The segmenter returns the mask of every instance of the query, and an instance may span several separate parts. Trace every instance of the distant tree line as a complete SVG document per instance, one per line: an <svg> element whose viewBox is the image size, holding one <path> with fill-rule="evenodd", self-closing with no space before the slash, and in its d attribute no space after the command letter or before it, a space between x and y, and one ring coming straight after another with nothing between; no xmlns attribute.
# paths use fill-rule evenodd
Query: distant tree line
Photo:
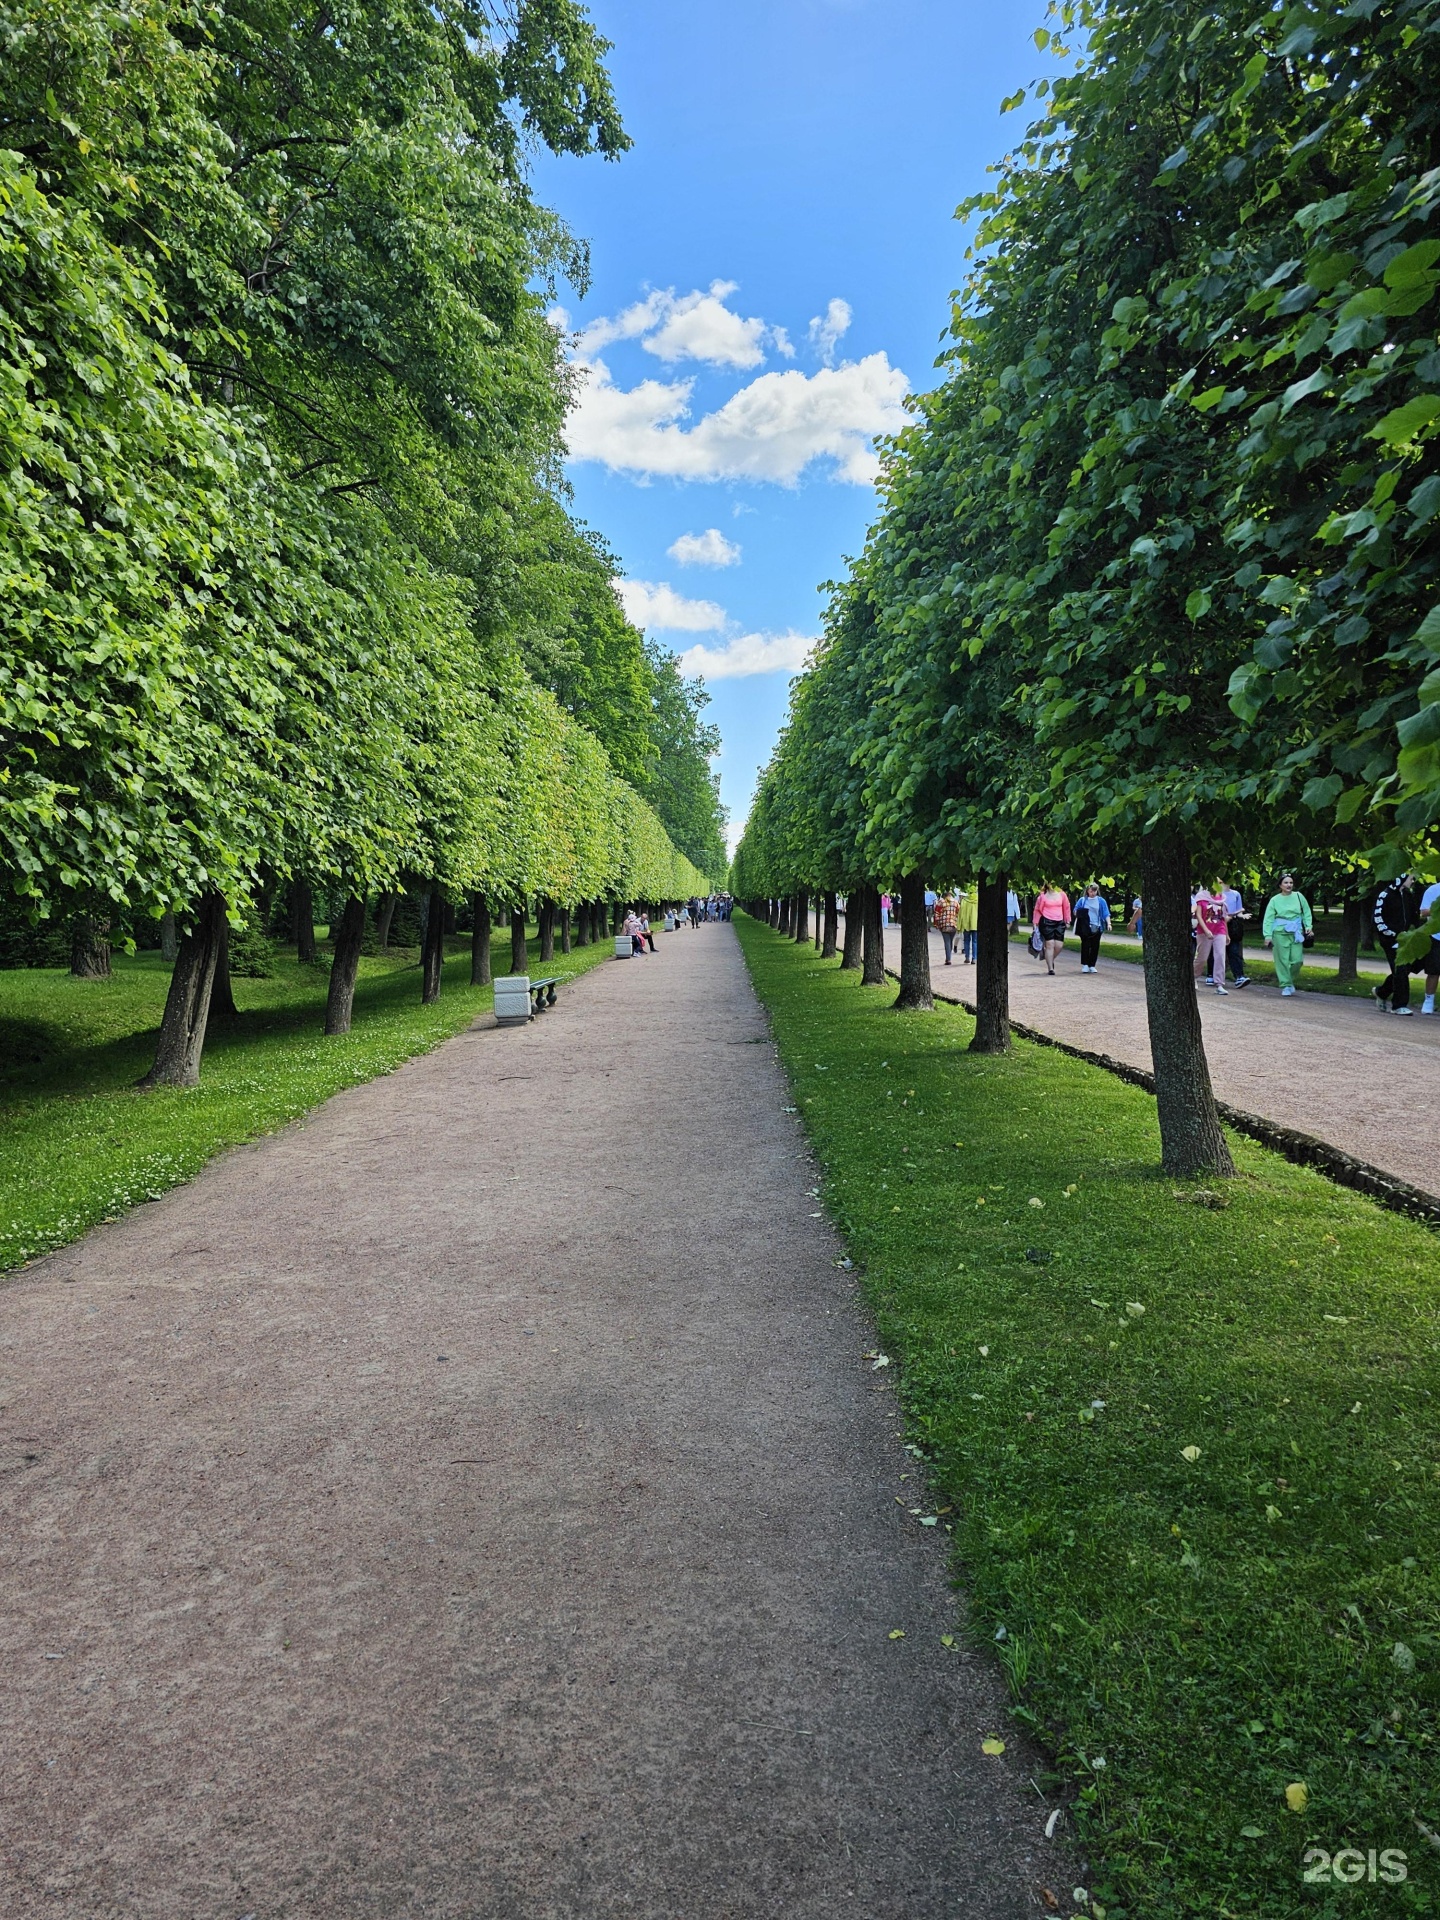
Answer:
<svg viewBox="0 0 1440 1920"><path fill-rule="evenodd" d="M569 516L559 470L571 375L543 297L559 274L584 283L585 251L527 186L527 150L618 156L627 146L603 62L607 49L576 0L519 0L509 5L344 0L315 10L272 0L30 0L0 20L0 886L31 928L64 924L98 970L106 939L173 915L179 950L155 1079L192 1081L224 943L280 888L320 890L336 905L332 1029L343 1030L368 901L423 897L432 933L458 901L538 911L689 894L725 861L704 690L624 620L604 543ZM440 991L434 952L427 952L425 995Z"/></svg>
<svg viewBox="0 0 1440 1920"><path fill-rule="evenodd" d="M1352 893L1434 858L1440 809L1440 370L1435 297L1440 278L1440 7L1436 0L1329 0L1259 11L1236 0L1178 9L1166 0L1114 0L1052 8L1058 70L1034 89L1043 108L989 190L960 210L977 221L970 278L954 304L942 380L887 451L881 514L848 578L835 588L816 662L794 688L789 724L762 784L734 865L733 891L758 902L841 889L866 915L876 884L897 882L907 907L931 876L981 881L980 1047L1007 1045L1005 887L1090 871L1137 874L1145 905L1147 998L1166 1166L1227 1168L1190 981L1190 887L1219 869L1301 860L1350 875Z"/></svg>

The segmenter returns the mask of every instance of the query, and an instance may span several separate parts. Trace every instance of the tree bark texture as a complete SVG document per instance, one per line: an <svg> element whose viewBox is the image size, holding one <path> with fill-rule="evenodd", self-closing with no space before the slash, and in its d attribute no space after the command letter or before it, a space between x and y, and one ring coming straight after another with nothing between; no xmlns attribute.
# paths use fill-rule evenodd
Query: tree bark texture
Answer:
<svg viewBox="0 0 1440 1920"><path fill-rule="evenodd" d="M793 937L796 943L808 943L809 937L810 902L808 892L799 892L795 898L795 922L793 930Z"/></svg>
<svg viewBox="0 0 1440 1920"><path fill-rule="evenodd" d="M969 1050L984 1054L1000 1054L1011 1050L1009 1011L1009 936L1006 906L1007 880L1003 874L979 880L977 907L976 1027Z"/></svg>
<svg viewBox="0 0 1440 1920"><path fill-rule="evenodd" d="M1144 965L1148 1025L1155 1079L1164 1171L1181 1178L1201 1174L1232 1175L1234 1168L1216 1110L1205 1050L1192 957L1190 860L1183 832L1172 826L1161 826L1142 837L1142 892L1145 922Z"/></svg>
<svg viewBox="0 0 1440 1920"><path fill-rule="evenodd" d="M880 986L886 985L881 897L878 887L868 885L860 892L862 897L863 931L863 961L862 984Z"/></svg>
<svg viewBox="0 0 1440 1920"><path fill-rule="evenodd" d="M366 925L367 903L363 897L351 893L347 898L334 931L334 952L328 990L324 1032L327 1037L341 1036L351 1032L354 995Z"/></svg>
<svg viewBox="0 0 1440 1920"><path fill-rule="evenodd" d="M379 951L383 953L388 951L390 933L398 899L397 893L390 891L381 895L377 903L376 920L376 940Z"/></svg>
<svg viewBox="0 0 1440 1920"><path fill-rule="evenodd" d="M428 1005L436 1003L440 997L443 979L445 903L443 894L439 887L432 887L428 895L422 947L422 1004Z"/></svg>
<svg viewBox="0 0 1440 1920"><path fill-rule="evenodd" d="M173 911L168 910L161 916L160 929L160 949L162 960L172 966L177 959L179 946L179 934L176 917Z"/></svg>
<svg viewBox="0 0 1440 1920"><path fill-rule="evenodd" d="M234 998L229 962L230 932L228 917L224 917L219 928L214 974L208 1016L210 1020L236 1017L239 1011Z"/></svg>
<svg viewBox="0 0 1440 1920"><path fill-rule="evenodd" d="M841 970L859 970L862 965L863 938L864 934L863 889L855 889L848 893L842 951Z"/></svg>
<svg viewBox="0 0 1440 1920"><path fill-rule="evenodd" d="M512 975L528 974L528 952L526 934L526 919L524 903L519 903L512 907L510 919L511 951L510 971Z"/></svg>
<svg viewBox="0 0 1440 1920"><path fill-rule="evenodd" d="M197 1086L222 927L226 924L225 903L218 893L203 895L191 925L180 938L152 1069L139 1084L143 1089L164 1086L187 1087Z"/></svg>
<svg viewBox="0 0 1440 1920"><path fill-rule="evenodd" d="M484 892L476 891L472 895L471 986L491 985L492 977L491 939L492 935L492 921L488 899Z"/></svg>
<svg viewBox="0 0 1440 1920"><path fill-rule="evenodd" d="M561 936L561 952L568 955L572 949L572 916L570 906L560 908L559 916Z"/></svg>
<svg viewBox="0 0 1440 1920"><path fill-rule="evenodd" d="M71 926L70 970L72 977L83 980L105 980L111 978L110 918L87 910L74 915Z"/></svg>
<svg viewBox="0 0 1440 1920"><path fill-rule="evenodd" d="M549 898L540 900L537 907L537 922L540 944L539 960L543 963L553 962L555 951L555 905Z"/></svg>
<svg viewBox="0 0 1440 1920"><path fill-rule="evenodd" d="M314 922L314 901L312 884L307 880L298 878L292 883L291 918L292 937L297 949L297 959L301 965L314 965L317 958Z"/></svg>
<svg viewBox="0 0 1440 1920"><path fill-rule="evenodd" d="M933 1010L934 1004L931 979L928 939L928 916L925 901L925 882L923 874L913 873L904 877L901 890L901 950L900 991L894 1003L895 1010Z"/></svg>
<svg viewBox="0 0 1440 1920"><path fill-rule="evenodd" d="M837 895L833 889L823 895L823 939L821 949L821 959L834 959L837 951L838 937L838 914Z"/></svg>
<svg viewBox="0 0 1440 1920"><path fill-rule="evenodd" d="M1364 913L1364 901L1360 898L1347 897L1343 903L1338 963L1336 977L1339 982L1354 982L1358 976L1358 957Z"/></svg>

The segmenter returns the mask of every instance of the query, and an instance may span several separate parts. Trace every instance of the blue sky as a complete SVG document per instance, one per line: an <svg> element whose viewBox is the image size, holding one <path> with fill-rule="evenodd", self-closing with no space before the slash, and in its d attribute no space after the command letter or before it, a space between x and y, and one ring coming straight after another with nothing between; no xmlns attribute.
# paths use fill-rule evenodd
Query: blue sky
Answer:
<svg viewBox="0 0 1440 1920"><path fill-rule="evenodd" d="M950 293L963 276L964 235L952 214L1019 130L1022 115L1001 119L999 102L1045 69L1031 36L1044 17L1042 0L938 4L931 0L591 0L598 27L615 45L609 61L634 149L618 163L541 159L535 187L592 246L593 283L583 301L567 289L560 300L588 374L569 428L577 512L606 535L623 563L630 614L705 676L722 736L721 791L737 828L784 715L789 680L820 623L822 586L860 546L874 506L870 436L897 421L902 393L929 387Z"/></svg>

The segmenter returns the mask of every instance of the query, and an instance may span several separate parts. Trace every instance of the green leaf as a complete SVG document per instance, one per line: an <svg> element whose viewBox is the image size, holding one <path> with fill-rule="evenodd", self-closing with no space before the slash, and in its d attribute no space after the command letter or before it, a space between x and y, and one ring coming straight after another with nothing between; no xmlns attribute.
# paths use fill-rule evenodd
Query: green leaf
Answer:
<svg viewBox="0 0 1440 1920"><path fill-rule="evenodd" d="M1187 596L1185 607L1187 617L1193 622L1198 621L1209 611L1211 604L1211 592L1207 589L1201 588L1193 591Z"/></svg>
<svg viewBox="0 0 1440 1920"><path fill-rule="evenodd" d="M1408 446L1440 415L1440 395L1426 394L1417 396L1385 415L1371 431L1369 437L1379 439L1392 449Z"/></svg>

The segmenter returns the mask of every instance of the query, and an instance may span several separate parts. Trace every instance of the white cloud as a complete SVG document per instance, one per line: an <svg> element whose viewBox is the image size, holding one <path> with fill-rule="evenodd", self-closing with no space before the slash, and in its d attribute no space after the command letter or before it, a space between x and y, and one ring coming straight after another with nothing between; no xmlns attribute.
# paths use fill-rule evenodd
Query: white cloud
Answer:
<svg viewBox="0 0 1440 1920"><path fill-rule="evenodd" d="M807 376L795 370L762 374L689 429L676 424L688 416L693 382L645 380L629 391L617 387L603 361L592 362L568 424L569 449L574 460L600 462L612 470L699 480L754 479L792 485L812 460L833 459L839 477L856 484L871 484L879 468L871 443L876 435L896 431L907 419L901 404L909 382L880 352Z"/></svg>
<svg viewBox="0 0 1440 1920"><path fill-rule="evenodd" d="M820 358L827 367L833 366L836 347L851 325L852 309L843 298L834 298L829 302L825 315L812 318L808 329L810 341Z"/></svg>
<svg viewBox="0 0 1440 1920"><path fill-rule="evenodd" d="M636 626L652 631L717 632L726 626L726 614L722 607L711 601L687 598L677 593L666 583L651 583L639 580L617 579L614 584L628 619Z"/></svg>
<svg viewBox="0 0 1440 1920"><path fill-rule="evenodd" d="M701 675L708 681L752 676L782 671L796 674L803 666L817 638L790 631L779 635L747 634L728 641L719 648L700 644L693 645L679 656L680 671L687 676Z"/></svg>
<svg viewBox="0 0 1440 1920"><path fill-rule="evenodd" d="M709 528L703 534L683 533L667 550L670 557L681 565L696 565L720 568L738 564L741 558L741 546L730 541L716 528Z"/></svg>
<svg viewBox="0 0 1440 1920"><path fill-rule="evenodd" d="M576 358L587 365L607 346L617 340L639 339L644 349L668 364L689 359L716 366L746 369L762 364L768 343L788 359L795 353L784 328L772 328L759 317L743 317L724 304L738 283L716 280L707 291L677 295L673 289L654 290L616 316L597 318L582 329L576 339ZM550 317L564 331L569 317L558 307Z"/></svg>

